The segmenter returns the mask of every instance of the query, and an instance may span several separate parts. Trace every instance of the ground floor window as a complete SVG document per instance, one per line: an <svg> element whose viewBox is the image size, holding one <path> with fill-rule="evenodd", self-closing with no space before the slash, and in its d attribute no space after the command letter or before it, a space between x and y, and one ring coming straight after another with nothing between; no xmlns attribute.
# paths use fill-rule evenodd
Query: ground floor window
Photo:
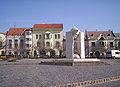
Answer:
<svg viewBox="0 0 120 87"><path fill-rule="evenodd" d="M44 49L43 51L39 51L39 54L45 56L46 55L46 51Z"/></svg>
<svg viewBox="0 0 120 87"><path fill-rule="evenodd" d="M5 55L5 52L3 51L2 50L1 55Z"/></svg>
<svg viewBox="0 0 120 87"><path fill-rule="evenodd" d="M97 58L100 57L100 53L101 52L97 51L96 50L95 55Z"/></svg>
<svg viewBox="0 0 120 87"><path fill-rule="evenodd" d="M93 53L90 53L90 57L93 57Z"/></svg>
<svg viewBox="0 0 120 87"><path fill-rule="evenodd" d="M12 52L7 53L10 55L12 55Z"/></svg>
<svg viewBox="0 0 120 87"><path fill-rule="evenodd" d="M34 56L37 56L37 52L35 50L34 52Z"/></svg>
<svg viewBox="0 0 120 87"><path fill-rule="evenodd" d="M51 51L50 52L50 57L55 57L55 51L53 50Z"/></svg>

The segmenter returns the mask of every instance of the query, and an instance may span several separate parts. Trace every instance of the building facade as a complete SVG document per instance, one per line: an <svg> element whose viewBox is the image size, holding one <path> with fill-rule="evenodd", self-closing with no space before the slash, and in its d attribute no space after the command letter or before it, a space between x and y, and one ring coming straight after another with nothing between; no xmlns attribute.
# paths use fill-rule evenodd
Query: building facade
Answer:
<svg viewBox="0 0 120 87"><path fill-rule="evenodd" d="M26 29L25 29L24 33L24 37L25 43L24 41L25 45L25 55L30 56L32 56L32 29L30 28Z"/></svg>
<svg viewBox="0 0 120 87"><path fill-rule="evenodd" d="M41 56L39 57L46 56L50 56L54 55L58 56L62 55L63 49L63 41L64 35L63 28L63 24L34 24L34 25L32 29L33 34L32 35L33 39L32 40L33 45L32 43L33 50L32 48L33 52L32 52L34 56Z"/></svg>
<svg viewBox="0 0 120 87"><path fill-rule="evenodd" d="M5 55L5 51L6 41L6 33L0 33L0 55Z"/></svg>
<svg viewBox="0 0 120 87"><path fill-rule="evenodd" d="M113 32L109 30L107 31L94 31L90 32L90 31L85 32L86 36L85 34L86 38L85 36L85 42L86 48L89 48L87 49L86 50L86 57L105 57L106 56L106 52L112 50L119 49L120 45L120 38L115 36Z"/></svg>
<svg viewBox="0 0 120 87"><path fill-rule="evenodd" d="M17 55L22 56L27 55L26 47L28 47L26 45L27 41L26 40L28 37L26 34L29 29L23 28L10 28L6 34L6 55Z"/></svg>

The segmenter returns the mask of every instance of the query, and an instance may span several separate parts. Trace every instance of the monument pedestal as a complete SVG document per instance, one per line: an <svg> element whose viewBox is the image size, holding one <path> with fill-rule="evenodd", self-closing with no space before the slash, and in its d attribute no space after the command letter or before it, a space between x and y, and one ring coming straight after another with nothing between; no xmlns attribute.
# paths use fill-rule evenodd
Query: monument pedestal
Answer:
<svg viewBox="0 0 120 87"><path fill-rule="evenodd" d="M96 64L101 60L97 59L70 59L64 58L66 59L49 59L49 61L47 60L48 61L43 61L39 64L48 65L57 65L70 66L83 65L92 65Z"/></svg>

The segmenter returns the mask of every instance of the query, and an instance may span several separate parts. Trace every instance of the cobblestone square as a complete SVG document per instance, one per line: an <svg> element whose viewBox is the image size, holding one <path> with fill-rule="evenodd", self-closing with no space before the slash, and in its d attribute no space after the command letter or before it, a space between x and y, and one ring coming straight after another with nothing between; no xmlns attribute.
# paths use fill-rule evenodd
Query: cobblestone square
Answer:
<svg viewBox="0 0 120 87"><path fill-rule="evenodd" d="M118 59L112 60L114 59L106 60L104 59L100 61L102 61L110 63L105 65L99 64L95 66L91 65L87 66L88 65L76 66L68 66L50 65L39 65L40 62L44 60L45 59L24 59L22 60L17 60L17 62L14 62L0 61L0 87L48 87L53 86L66 84L70 83L83 82L83 81L99 79L109 77L115 76L119 76L120 74L120 60ZM112 81L114 82L110 82L98 85L90 86L93 87L119 87L120 85L119 81Z"/></svg>

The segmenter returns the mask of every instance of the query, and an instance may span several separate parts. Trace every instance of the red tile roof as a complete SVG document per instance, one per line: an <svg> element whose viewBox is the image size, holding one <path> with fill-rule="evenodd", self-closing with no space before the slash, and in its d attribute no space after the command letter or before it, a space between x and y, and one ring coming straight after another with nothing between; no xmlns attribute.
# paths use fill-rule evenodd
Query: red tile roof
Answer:
<svg viewBox="0 0 120 87"><path fill-rule="evenodd" d="M95 39L99 37L101 33L105 38L109 36L110 37L114 37L114 35L112 31L87 31L86 33L88 38L92 38Z"/></svg>
<svg viewBox="0 0 120 87"><path fill-rule="evenodd" d="M6 35L8 36L11 35L11 36L18 35L19 36L23 34L26 28L10 28Z"/></svg>
<svg viewBox="0 0 120 87"><path fill-rule="evenodd" d="M63 28L63 24L35 24L34 23L33 28Z"/></svg>

